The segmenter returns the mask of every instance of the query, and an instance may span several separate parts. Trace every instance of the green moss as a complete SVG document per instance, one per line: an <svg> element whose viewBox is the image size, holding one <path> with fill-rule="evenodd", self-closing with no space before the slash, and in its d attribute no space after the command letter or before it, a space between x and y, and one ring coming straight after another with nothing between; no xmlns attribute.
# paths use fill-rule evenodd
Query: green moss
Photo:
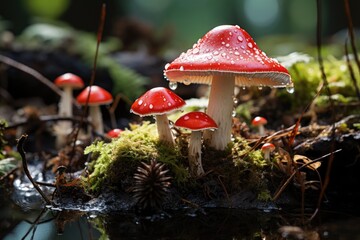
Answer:
<svg viewBox="0 0 360 240"><path fill-rule="evenodd" d="M203 191L204 185L216 182L220 184L216 187L214 185L213 194L222 194L225 188L227 193L232 194L247 189L255 192L261 200L267 199L266 194L270 195L267 184L267 177L273 167L271 162L265 160L260 150L252 149L247 140L240 137L235 138L226 151L219 151L204 148L202 157L204 168L208 174L198 180L190 177L187 168L188 161L187 156L188 134L182 134L176 138L176 148L170 148L162 144L158 140L156 125L146 122L141 125L131 125L129 130L122 132L121 137L109 143L99 141L86 148L85 153L92 153L93 162L89 164L89 168L90 176L85 181L90 191L97 193L101 192L104 187L109 188L127 190L132 186L134 174L141 161L148 162L153 159L163 163L168 167L173 178L173 186L186 192L197 191Z"/></svg>
<svg viewBox="0 0 360 240"><path fill-rule="evenodd" d="M97 142L86 148L85 153L93 153L96 159L90 166L90 178L86 180L91 191L98 192L104 185L116 188L122 188L123 181L128 177L132 177L141 161L149 162L152 158L167 165L174 179L174 184L181 184L187 181L188 177L188 172L183 165L184 159L178 147L170 148L158 141L156 125L145 122L141 125L132 125L129 130L122 131L120 138L116 139L109 143L105 143L101 141Z"/></svg>
<svg viewBox="0 0 360 240"><path fill-rule="evenodd" d="M266 161L261 151L252 149L247 140L241 137L234 138L231 155L231 159L235 167L232 167L233 174L233 178L237 178L238 182L239 188L245 188L250 189L256 192L260 193L269 192L267 185L266 175L270 174L271 170L273 166L272 162Z"/></svg>
<svg viewBox="0 0 360 240"><path fill-rule="evenodd" d="M293 109L304 106L304 103L309 103L315 96L322 82L321 74L318 62L313 59L305 62L295 62L288 67L288 69L294 83L295 91L293 94L289 94L285 91L278 91L278 96L282 102L286 102L291 103L292 110ZM331 98L337 102L342 103L347 103L356 100L356 91L350 75L346 61L337 59L332 56L330 56L324 59L324 68L332 95ZM315 101L316 104L323 107L329 104L327 93L323 90ZM359 79L359 73L353 61L351 63L356 78Z"/></svg>
<svg viewBox="0 0 360 240"><path fill-rule="evenodd" d="M272 196L269 190L267 189L264 190L259 192L257 196L257 198L258 200L266 202L271 200L272 198Z"/></svg>

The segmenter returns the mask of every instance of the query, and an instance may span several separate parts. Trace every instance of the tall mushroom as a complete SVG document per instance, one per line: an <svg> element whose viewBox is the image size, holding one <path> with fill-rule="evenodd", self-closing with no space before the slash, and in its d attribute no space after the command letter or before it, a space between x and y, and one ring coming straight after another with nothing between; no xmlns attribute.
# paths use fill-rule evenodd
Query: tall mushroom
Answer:
<svg viewBox="0 0 360 240"><path fill-rule="evenodd" d="M113 100L112 96L109 92L99 86L93 85L90 88L89 86L82 91L77 97L77 102L82 105L86 105L88 99L89 113L92 122L94 126L94 129L97 133L102 134L104 133L103 121L100 106L110 104Z"/></svg>
<svg viewBox="0 0 360 240"><path fill-rule="evenodd" d="M159 140L174 147L174 138L170 128L168 119L167 114L171 112L181 108L185 105L185 101L169 89L162 87L156 87L149 90L137 99L134 102L131 107L131 112L141 116L155 116L157 125L157 129L159 137Z"/></svg>
<svg viewBox="0 0 360 240"><path fill-rule="evenodd" d="M207 131L206 138L210 140L209 145L214 148L223 151L231 140L232 110L233 112L233 95L235 85L243 87L246 86L255 86L286 87L292 86L291 78L286 68L279 64L275 59L267 57L265 53L261 51L248 33L243 29L238 26L226 25L222 25L211 30L206 34L190 49L185 53L183 53L171 63L165 66L164 75L171 82L181 82L185 84L195 83L206 84L210 84L211 88L207 112L215 121L218 125L218 130L213 132Z"/></svg>
<svg viewBox="0 0 360 240"><path fill-rule="evenodd" d="M73 115L72 109L73 93L73 89L79 89L84 87L84 83L82 79L78 76L74 74L70 73L66 73L61 75L54 80L55 85L63 89L63 90L59 104L58 115L61 117L72 117ZM59 148L65 145L67 137L72 131L72 123L68 121L61 121L54 125L54 130L56 134L56 146Z"/></svg>
<svg viewBox="0 0 360 240"><path fill-rule="evenodd" d="M217 129L217 125L213 119L205 113L201 112L190 112L180 117L175 123L175 126L185 128L191 130L191 134L189 142L188 153L188 158L189 162L190 172L192 176L196 177L200 176L204 174L201 158L202 137L201 132L202 130L211 129Z"/></svg>

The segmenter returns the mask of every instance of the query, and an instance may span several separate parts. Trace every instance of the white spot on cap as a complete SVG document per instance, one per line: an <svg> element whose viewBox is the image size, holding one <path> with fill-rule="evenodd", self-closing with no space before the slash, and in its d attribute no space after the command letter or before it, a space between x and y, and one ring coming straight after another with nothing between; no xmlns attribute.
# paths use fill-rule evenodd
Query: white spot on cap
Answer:
<svg viewBox="0 0 360 240"><path fill-rule="evenodd" d="M250 42L247 43L249 44L247 44L249 48L252 48L253 46L254 45Z"/></svg>
<svg viewBox="0 0 360 240"><path fill-rule="evenodd" d="M243 37L239 36L237 37L238 41L242 42L243 41Z"/></svg>
<svg viewBox="0 0 360 240"><path fill-rule="evenodd" d="M165 66L165 70L167 70L170 65L170 63L167 63Z"/></svg>
<svg viewBox="0 0 360 240"><path fill-rule="evenodd" d="M184 71L184 67L182 66L180 66L179 70L182 71Z"/></svg>
<svg viewBox="0 0 360 240"><path fill-rule="evenodd" d="M138 103L138 105L142 105L143 101L144 100L139 100Z"/></svg>
<svg viewBox="0 0 360 240"><path fill-rule="evenodd" d="M149 104L149 108L152 109L153 109L153 105L151 104Z"/></svg>

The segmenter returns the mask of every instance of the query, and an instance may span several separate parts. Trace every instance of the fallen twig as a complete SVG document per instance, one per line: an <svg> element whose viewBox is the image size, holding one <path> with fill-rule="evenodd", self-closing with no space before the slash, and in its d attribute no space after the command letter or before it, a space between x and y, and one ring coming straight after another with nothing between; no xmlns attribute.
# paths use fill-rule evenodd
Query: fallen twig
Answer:
<svg viewBox="0 0 360 240"><path fill-rule="evenodd" d="M37 71L25 65L10 58L0 54L0 62L20 70L32 76L41 82L48 87L53 91L60 96L62 95L62 91L54 84L48 79L40 73Z"/></svg>
<svg viewBox="0 0 360 240"><path fill-rule="evenodd" d="M20 155L21 155L22 161L23 169L26 175L29 179L35 188L37 190L44 200L48 205L52 205L52 203L46 195L40 188L36 182L35 182L30 173L28 169L27 161L26 158L25 153L23 149L23 145L25 140L27 139L27 135L25 134L23 135L22 135L18 141L17 145L17 149Z"/></svg>
<svg viewBox="0 0 360 240"><path fill-rule="evenodd" d="M318 158L308 162L297 168L289 177L286 181L281 187L275 194L273 198L274 201L276 201L287 186L296 174L297 173L303 168L314 163L319 161L326 157L331 156L336 153L341 151L343 149L339 149Z"/></svg>

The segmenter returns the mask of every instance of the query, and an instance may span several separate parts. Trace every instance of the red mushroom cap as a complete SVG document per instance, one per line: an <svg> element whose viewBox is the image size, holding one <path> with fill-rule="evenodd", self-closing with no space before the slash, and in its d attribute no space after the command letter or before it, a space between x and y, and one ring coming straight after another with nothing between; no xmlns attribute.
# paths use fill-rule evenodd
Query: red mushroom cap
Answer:
<svg viewBox="0 0 360 240"><path fill-rule="evenodd" d="M132 112L141 116L156 115L165 114L178 109L185 105L185 101L169 89L162 87L157 87L152 89L151 89L145 93L134 102L131 107L131 112Z"/></svg>
<svg viewBox="0 0 360 240"><path fill-rule="evenodd" d="M235 84L239 86L248 86L253 85L260 86L283 87L292 85L291 78L286 68L279 64L275 59L267 57L265 53L259 48L249 34L243 29L238 26L225 25L214 28L205 35L190 49L185 53L183 53L171 63L165 66L164 75L169 81L189 83L202 83L211 84L211 75L220 74L232 74L235 78Z"/></svg>
<svg viewBox="0 0 360 240"><path fill-rule="evenodd" d="M218 127L214 120L209 116L205 113L201 112L190 112L182 116L175 122L174 126L185 128L194 131L199 131L207 129L214 129L218 128Z"/></svg>
<svg viewBox="0 0 360 240"><path fill-rule="evenodd" d="M267 120L263 117L258 116L254 118L251 123L253 126L258 126L267 124Z"/></svg>
<svg viewBox="0 0 360 240"><path fill-rule="evenodd" d="M271 143L264 143L261 149L264 153L265 151L267 152L271 152L275 150L275 146Z"/></svg>
<svg viewBox="0 0 360 240"><path fill-rule="evenodd" d="M82 79L78 76L74 74L70 73L66 73L56 78L54 82L58 87L64 87L69 86L75 89L83 88L84 87L84 83Z"/></svg>
<svg viewBox="0 0 360 240"><path fill-rule="evenodd" d="M89 104L89 106L93 106L109 104L113 101L112 95L107 91L99 86L94 85L90 88L89 86L84 89L77 97L77 102L80 104L85 105L88 97L90 91Z"/></svg>
<svg viewBox="0 0 360 240"><path fill-rule="evenodd" d="M121 133L123 130L116 128L114 129L113 129L107 132L106 135L110 138L115 138L119 137Z"/></svg>

